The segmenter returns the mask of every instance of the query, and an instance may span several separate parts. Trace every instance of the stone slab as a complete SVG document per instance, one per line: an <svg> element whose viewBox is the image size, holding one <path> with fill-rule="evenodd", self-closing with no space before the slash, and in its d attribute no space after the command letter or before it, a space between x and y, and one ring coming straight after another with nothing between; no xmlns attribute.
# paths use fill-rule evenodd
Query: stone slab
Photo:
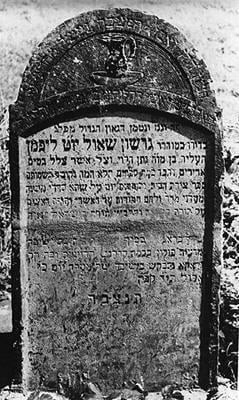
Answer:
<svg viewBox="0 0 239 400"><path fill-rule="evenodd" d="M10 139L13 246L12 268L13 274L13 319L16 359L19 374L16 379L26 389L39 387L44 381L45 388L55 388L58 375L73 376L87 372L106 394L121 386L128 379L144 380L147 390L158 390L167 383L178 382L189 387L198 379L203 388L216 385L218 340L219 269L221 264L221 219L219 182L222 168L220 131L218 125L220 114L209 84L210 77L203 61L196 58L193 48L176 29L162 20L127 9L91 11L67 21L55 29L36 50L24 74L17 101L10 109Z"/></svg>
<svg viewBox="0 0 239 400"><path fill-rule="evenodd" d="M20 208L22 285L25 289L24 346L24 366L30 387L36 386L43 375L47 384L51 385L52 376L64 371L90 371L90 377L106 390L122 386L125 380L143 377L148 388L155 389L170 381L188 384L198 376L200 324L205 220L205 187L210 179L211 138L191 127L163 117L152 120L147 116L143 118L112 116L110 117L86 118L59 124L25 138L19 138L20 165Z"/></svg>

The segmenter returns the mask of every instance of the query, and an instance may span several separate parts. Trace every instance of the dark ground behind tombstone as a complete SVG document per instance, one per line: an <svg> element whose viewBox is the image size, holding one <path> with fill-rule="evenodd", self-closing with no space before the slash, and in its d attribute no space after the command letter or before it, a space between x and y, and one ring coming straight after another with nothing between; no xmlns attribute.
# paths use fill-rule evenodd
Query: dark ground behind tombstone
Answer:
<svg viewBox="0 0 239 400"><path fill-rule="evenodd" d="M11 382L14 375L14 361L13 340L13 335L10 333L1 333L0 336L0 385L0 389L4 387L9 386Z"/></svg>

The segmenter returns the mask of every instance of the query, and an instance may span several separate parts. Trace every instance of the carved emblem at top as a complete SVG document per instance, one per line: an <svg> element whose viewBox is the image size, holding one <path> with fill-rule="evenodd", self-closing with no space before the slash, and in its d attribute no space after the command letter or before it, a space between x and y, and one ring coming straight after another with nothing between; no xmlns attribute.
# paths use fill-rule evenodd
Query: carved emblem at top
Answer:
<svg viewBox="0 0 239 400"><path fill-rule="evenodd" d="M105 65L104 63L105 71L96 71L92 73L91 77L96 83L101 84L130 84L134 83L144 76L141 72L131 70L132 66L132 61L136 51L136 44L135 39L131 36L127 36L120 34L109 34L103 36L99 39L98 39L100 43L107 47L108 51L108 56L105 60Z"/></svg>

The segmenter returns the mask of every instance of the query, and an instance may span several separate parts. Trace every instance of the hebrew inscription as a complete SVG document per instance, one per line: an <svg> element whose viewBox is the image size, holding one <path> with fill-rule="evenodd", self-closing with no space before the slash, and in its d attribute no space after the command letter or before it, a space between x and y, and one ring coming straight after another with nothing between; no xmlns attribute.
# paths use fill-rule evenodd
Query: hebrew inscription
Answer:
<svg viewBox="0 0 239 400"><path fill-rule="evenodd" d="M100 118L85 118L57 124L38 133L20 139L21 216L22 248L21 258L26 270L30 301L28 308L29 355L32 382L36 383L43 375L46 379L50 370L57 373L64 368L90 370L91 375L106 391L110 387L122 387L122 381L143 375L148 387L152 389L166 381L183 382L194 379L198 372L199 356L199 323L201 300L201 285L205 223L205 188L208 171L207 160L212 150L209 137L193 128L163 117L153 120L149 118L139 119L132 116L109 116Z"/></svg>

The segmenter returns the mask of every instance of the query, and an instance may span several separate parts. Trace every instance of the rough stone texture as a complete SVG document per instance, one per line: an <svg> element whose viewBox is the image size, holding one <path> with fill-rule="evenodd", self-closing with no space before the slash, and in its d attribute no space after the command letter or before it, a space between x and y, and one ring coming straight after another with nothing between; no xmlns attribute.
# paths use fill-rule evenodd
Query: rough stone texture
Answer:
<svg viewBox="0 0 239 400"><path fill-rule="evenodd" d="M142 375L148 390L156 389L166 383L178 381L183 385L191 385L198 375L199 359L199 325L203 268L203 248L205 199L204 184L208 198L213 196L208 193L207 183L212 165L205 160L212 158L213 148L207 136L190 128L163 118L150 122L146 119L115 117L87 118L67 123L63 123L20 140L21 165L20 170L20 181L22 204L21 212L28 230L20 241L28 243L22 253L22 265L26 265L22 286L26 289L29 281L27 301L29 315L23 323L28 339L26 344L32 371L30 381L31 387L38 386L39 376L44 376L46 386L51 373L69 371L90 371L90 375L104 390L115 387L120 388L127 379L134 379ZM211 234L207 229L207 238Z"/></svg>
<svg viewBox="0 0 239 400"><path fill-rule="evenodd" d="M9 124L8 111L6 110L2 112L0 124L0 201L0 332L9 332L12 330L11 311L11 298L10 300L11 292L10 269L11 247L10 242L11 238L10 215L10 193L9 170L8 147L8 130Z"/></svg>
<svg viewBox="0 0 239 400"><path fill-rule="evenodd" d="M85 14L63 24L50 34L34 54L25 72L17 101L10 109L12 197L13 221L14 334L17 339L22 329L23 387L36 387L43 378L47 387L56 381L56 373L68 368L72 372L89 370L105 392L123 384L125 378L142 376L150 389L160 388L163 384L177 380L184 385L195 379L199 357L199 326L200 292L197 281L202 281L200 382L202 386L215 384L217 368L218 305L221 221L219 183L222 166L220 133L217 124L219 113L209 86L210 77L203 62L197 59L192 48L175 28L156 18L128 10L116 10ZM114 186L109 197L104 187L97 189L101 179L104 185L135 183L130 181L135 171L139 174L136 184L148 182L136 197L133 188L123 188L123 197ZM98 115L100 123L82 120L78 131L75 125L63 125L38 133L43 127L72 117ZM85 179L90 179L90 189L78 188L84 195L77 197L70 192ZM152 189L152 184L162 183L163 176L167 185L163 197ZM176 255L176 264L170 261L172 239L177 253L186 250L186 255ZM120 163L126 163L127 169L122 181L118 180L116 168L122 167ZM102 253L118 252L115 261L107 263ZM150 266L155 266L155 257L159 259L159 274L149 274ZM81 269L71 253L73 244L79 252ZM100 165L92 172L87 151L95 163L103 163L105 168ZM154 111L166 112L175 116L168 121ZM187 261L191 247L196 255L192 264ZM187 316L191 321L185 331L185 307L189 307ZM132 271L132 251L135 259L137 270ZM62 239L66 249L61 253L58 247ZM182 289L189 284L191 296L188 304L188 291ZM125 117L134 111L134 119L126 121ZM87 275L82 265L92 265ZM143 254L149 254L149 260L144 265ZM44 184L44 178L50 173L49 184ZM149 164L150 169L138 168L142 164ZM154 163L159 163L161 169L153 170ZM190 121L202 128L190 128ZM182 181L189 184L189 188L179 186ZM34 179L33 184L26 184L26 179ZM158 128L147 123L153 119ZM143 109L150 116L143 118ZM119 253L128 246L125 255ZM174 297L180 302L172 305ZM143 263L143 274L138 274ZM165 128L166 136L159 134ZM144 159L148 150L149 160ZM85 240L86 248L80 247ZM123 312L117 311L122 304ZM64 155L69 150L71 157Z"/></svg>
<svg viewBox="0 0 239 400"><path fill-rule="evenodd" d="M35 52L24 74L17 101L11 110L11 115L14 121L13 128L19 134L32 128L37 123L46 123L51 119L64 113L96 106L113 105L140 106L168 112L185 118L207 128L212 131L217 130L216 120L221 114L216 108L215 100L209 85L210 77L205 67L203 60L198 60L192 47L186 40L174 27L155 17L146 15L126 9L120 11L116 9L106 11L94 11L94 18L90 12L65 22L48 35ZM106 85L99 80L100 73L106 73L105 68L113 44L102 42L109 40L111 34L119 34L127 31L128 41L132 37L135 48L126 61L127 78L110 81L109 77ZM85 59L91 59L86 64ZM74 90L75 96L71 96Z"/></svg>

